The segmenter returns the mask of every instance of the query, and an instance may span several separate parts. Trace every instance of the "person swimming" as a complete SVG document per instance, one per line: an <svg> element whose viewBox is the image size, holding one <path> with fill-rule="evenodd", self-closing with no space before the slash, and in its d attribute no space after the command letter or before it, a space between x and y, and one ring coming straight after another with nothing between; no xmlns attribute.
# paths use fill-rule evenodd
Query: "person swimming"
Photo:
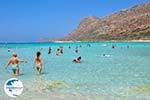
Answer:
<svg viewBox="0 0 150 100"><path fill-rule="evenodd" d="M79 57L78 58L73 60L73 62L77 63L81 63L81 58L82 60L81 56Z"/></svg>
<svg viewBox="0 0 150 100"><path fill-rule="evenodd" d="M75 51L75 53L78 53L79 52L78 47L79 46L76 46Z"/></svg>
<svg viewBox="0 0 150 100"><path fill-rule="evenodd" d="M113 44L112 46L113 50L115 47Z"/></svg>
<svg viewBox="0 0 150 100"><path fill-rule="evenodd" d="M11 57L6 66L5 68L6 70L8 66L11 65L11 68L14 74L17 76L19 75L19 64L20 62L24 62L27 63L27 61L26 60L22 60L18 58L17 59L17 54L15 53L13 53L12 57Z"/></svg>
<svg viewBox="0 0 150 100"><path fill-rule="evenodd" d="M37 69L39 76L42 72L43 66L43 62L40 56L41 56L41 53L39 52L37 52L36 55L34 62L34 65ZM33 68L34 68L34 67L33 66Z"/></svg>
<svg viewBox="0 0 150 100"><path fill-rule="evenodd" d="M77 53L80 51L77 49L74 51Z"/></svg>
<svg viewBox="0 0 150 100"><path fill-rule="evenodd" d="M112 44L112 49L116 48L117 47L115 43L113 46Z"/></svg>
<svg viewBox="0 0 150 100"><path fill-rule="evenodd" d="M106 57L110 57L110 55L104 54L101 56Z"/></svg>
<svg viewBox="0 0 150 100"><path fill-rule="evenodd" d="M10 49L8 49L8 52L10 52Z"/></svg>
<svg viewBox="0 0 150 100"><path fill-rule="evenodd" d="M91 47L91 45L89 44L86 45L89 47Z"/></svg>

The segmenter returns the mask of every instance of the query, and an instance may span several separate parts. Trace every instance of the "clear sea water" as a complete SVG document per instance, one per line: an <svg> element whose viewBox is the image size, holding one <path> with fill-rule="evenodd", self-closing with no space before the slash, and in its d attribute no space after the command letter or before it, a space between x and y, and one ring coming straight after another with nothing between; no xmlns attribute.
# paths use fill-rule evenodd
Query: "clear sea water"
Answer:
<svg viewBox="0 0 150 100"><path fill-rule="evenodd" d="M76 43L20 43L4 44L0 44L0 100L150 100L150 42L78 42ZM3 67L11 56L13 52L17 53L19 58L24 59L28 61L28 63L22 63L18 66L20 66L20 74L19 79L23 82L24 88L23 94L16 98L11 98L6 95L3 88L5 81L10 78L14 77L10 67L6 71ZM41 49L42 57L44 64L43 74L40 76L37 75L36 69L32 69L34 59L36 52ZM56 50L59 46L63 46L64 53L60 56L56 56ZM82 63L77 64L72 62L73 59L80 56L82 57ZM49 56L48 51L48 47L52 47L52 52ZM76 46L78 46L79 52L75 53ZM112 45L117 45L113 50ZM103 54L107 54L104 58ZM89 48L88 44L92 45ZM69 49L68 47L72 47ZM7 51L10 50L10 52Z"/></svg>

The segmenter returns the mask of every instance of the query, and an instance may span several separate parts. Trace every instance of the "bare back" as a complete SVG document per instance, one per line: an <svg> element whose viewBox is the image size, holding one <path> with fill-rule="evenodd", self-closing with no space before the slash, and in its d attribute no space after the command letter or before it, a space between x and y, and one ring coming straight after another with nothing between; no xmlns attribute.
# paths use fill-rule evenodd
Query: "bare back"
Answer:
<svg viewBox="0 0 150 100"><path fill-rule="evenodd" d="M19 59L15 57L11 57L9 61L9 64L14 65L15 65L19 63Z"/></svg>
<svg viewBox="0 0 150 100"><path fill-rule="evenodd" d="M35 64L39 64L42 65L42 59L40 57L36 57L35 60Z"/></svg>

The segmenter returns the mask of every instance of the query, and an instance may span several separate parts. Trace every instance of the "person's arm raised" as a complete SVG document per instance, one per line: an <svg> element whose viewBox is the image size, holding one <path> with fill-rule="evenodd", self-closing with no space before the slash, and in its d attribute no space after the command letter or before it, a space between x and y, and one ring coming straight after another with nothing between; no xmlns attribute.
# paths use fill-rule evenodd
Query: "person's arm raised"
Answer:
<svg viewBox="0 0 150 100"><path fill-rule="evenodd" d="M18 59L17 58L18 62L23 62L27 63L27 61L25 60Z"/></svg>

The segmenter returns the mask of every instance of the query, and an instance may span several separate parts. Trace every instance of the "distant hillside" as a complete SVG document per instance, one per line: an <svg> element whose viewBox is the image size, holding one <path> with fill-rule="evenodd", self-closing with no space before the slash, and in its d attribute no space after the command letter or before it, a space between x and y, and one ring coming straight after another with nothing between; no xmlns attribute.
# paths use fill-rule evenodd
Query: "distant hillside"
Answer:
<svg viewBox="0 0 150 100"><path fill-rule="evenodd" d="M101 19L97 17L93 16L91 16L87 17L80 22L79 26L64 39L62 40L85 41L93 41L118 40L137 40L141 39L146 40L150 39L150 2L148 2L143 4L137 5L129 9L120 11L120 12L112 14L113 15L107 16Z"/></svg>

